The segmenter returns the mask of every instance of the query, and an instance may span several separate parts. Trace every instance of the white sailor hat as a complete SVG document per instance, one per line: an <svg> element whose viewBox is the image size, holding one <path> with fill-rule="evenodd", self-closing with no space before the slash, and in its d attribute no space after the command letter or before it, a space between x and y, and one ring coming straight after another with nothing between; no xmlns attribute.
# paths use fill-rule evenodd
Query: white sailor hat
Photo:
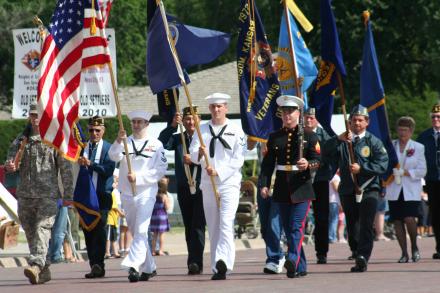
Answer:
<svg viewBox="0 0 440 293"><path fill-rule="evenodd" d="M129 112L127 115L130 120L136 119L143 119L147 121L149 121L151 118L153 114L142 110L136 110Z"/></svg>
<svg viewBox="0 0 440 293"><path fill-rule="evenodd" d="M213 93L205 98L209 105L214 104L220 104L227 103L230 98L231 100L231 96L228 95L223 93Z"/></svg>
<svg viewBox="0 0 440 293"><path fill-rule="evenodd" d="M288 107L301 108L304 106L304 102L299 98L295 96L289 95L283 95L279 97L278 97L276 101L279 106L282 107Z"/></svg>

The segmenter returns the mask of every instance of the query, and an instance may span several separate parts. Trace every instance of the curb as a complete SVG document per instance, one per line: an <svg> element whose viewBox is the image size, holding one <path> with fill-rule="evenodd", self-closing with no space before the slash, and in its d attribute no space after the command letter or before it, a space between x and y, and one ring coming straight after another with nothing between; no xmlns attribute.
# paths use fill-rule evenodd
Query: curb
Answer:
<svg viewBox="0 0 440 293"><path fill-rule="evenodd" d="M10 268L23 267L28 266L26 255L20 254L21 255L9 256L0 256L0 268ZM235 239L236 252L237 251L251 249L256 249L265 248L264 240L260 239ZM187 255L186 246L179 249L174 250L176 251L171 250L171 255ZM80 250L78 252L84 261L88 261L87 250ZM209 252L209 248L205 246L205 253Z"/></svg>

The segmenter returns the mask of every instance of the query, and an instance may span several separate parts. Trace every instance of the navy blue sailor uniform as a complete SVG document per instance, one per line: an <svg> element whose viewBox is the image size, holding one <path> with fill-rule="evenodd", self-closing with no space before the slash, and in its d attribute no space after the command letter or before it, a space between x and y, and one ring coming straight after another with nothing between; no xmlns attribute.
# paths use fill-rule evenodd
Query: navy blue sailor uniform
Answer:
<svg viewBox="0 0 440 293"><path fill-rule="evenodd" d="M175 151L175 172L177 184L177 194L180 207L185 228L185 237L188 251L187 266L194 263L198 265L199 269L203 269L203 255L205 243L205 231L206 223L203 206L203 197L200 189L201 169L200 165L192 164L189 166L191 175L196 185L196 194L191 194L187 176L185 172L183 160L183 145L180 133L174 134L177 130L177 127L168 126L160 134L158 139L163 143L165 149ZM191 144L192 138L187 132L184 132L185 143L188 148Z"/></svg>
<svg viewBox="0 0 440 293"><path fill-rule="evenodd" d="M304 171L295 170L295 163L299 160L298 147L299 139L297 127L294 129L283 128L271 134L267 144L267 152L263 159L261 169L261 186L270 188L271 184L271 179L274 169L276 169L276 174L275 183L272 196L274 203L278 205L279 211L288 242L287 260L289 260L295 264L297 273L305 273L307 269L305 256L302 246L307 215L309 210L311 201L315 198L312 185L312 180L310 169L319 165L320 159L320 149L318 139L315 133L304 133L304 157L309 163L309 168Z"/></svg>
<svg viewBox="0 0 440 293"><path fill-rule="evenodd" d="M341 202L347 221L348 242L353 256L364 257L368 263L373 247L374 235L373 226L381 184L379 176L386 172L388 165L388 155L382 143L378 138L366 131L364 136L363 134L357 137L353 134L354 139L353 148L356 161L360 166L360 173L356 175L358 186L362 188L363 192L363 196L360 203L356 202L355 192L353 180L349 168L350 163L348 147L347 143L343 142L336 136L327 141L323 148L323 156L339 166L341 181L338 190L341 200Z"/></svg>

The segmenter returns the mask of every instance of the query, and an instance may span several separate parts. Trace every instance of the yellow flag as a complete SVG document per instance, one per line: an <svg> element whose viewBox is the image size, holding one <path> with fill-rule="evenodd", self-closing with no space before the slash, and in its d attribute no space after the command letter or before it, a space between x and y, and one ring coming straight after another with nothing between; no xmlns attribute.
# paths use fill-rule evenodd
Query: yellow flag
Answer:
<svg viewBox="0 0 440 293"><path fill-rule="evenodd" d="M313 28L313 26L305 16L293 0L285 0L288 8L293 15L303 28L306 32L310 32Z"/></svg>

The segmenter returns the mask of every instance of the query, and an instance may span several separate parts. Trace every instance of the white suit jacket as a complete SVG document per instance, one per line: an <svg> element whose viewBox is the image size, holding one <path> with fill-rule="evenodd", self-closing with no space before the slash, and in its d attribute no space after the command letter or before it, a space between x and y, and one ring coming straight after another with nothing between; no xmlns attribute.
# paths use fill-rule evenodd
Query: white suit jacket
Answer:
<svg viewBox="0 0 440 293"><path fill-rule="evenodd" d="M225 149L218 139L216 142L214 158L209 157L209 146L212 139L212 136L209 129L209 125L212 125L210 121L200 126L200 130L202 135L203 141L205 143L210 165L216 170L218 174L215 178L215 183L225 185L240 186L242 177L241 168L243 166L247 143L246 140L245 135L242 129L227 119L226 123L227 125L222 137L224 138L231 148L231 150ZM197 133L195 134L189 148L192 162L197 164L201 164L202 168L201 185L200 183L201 188L211 185L210 178L205 169L206 165L205 161L203 157L198 162L199 152L199 148L201 144Z"/></svg>
<svg viewBox="0 0 440 293"><path fill-rule="evenodd" d="M406 169L411 176L401 176L401 184L397 184L394 180L386 189L386 200L398 200L402 187L403 189L404 201L417 201L421 200L422 184L422 180L427 171L426 162L424 152L424 145L410 139L407 144L406 148L402 154L399 154L399 144L397 140L392 141L397 154L403 156L398 160L404 164L400 168Z"/></svg>

